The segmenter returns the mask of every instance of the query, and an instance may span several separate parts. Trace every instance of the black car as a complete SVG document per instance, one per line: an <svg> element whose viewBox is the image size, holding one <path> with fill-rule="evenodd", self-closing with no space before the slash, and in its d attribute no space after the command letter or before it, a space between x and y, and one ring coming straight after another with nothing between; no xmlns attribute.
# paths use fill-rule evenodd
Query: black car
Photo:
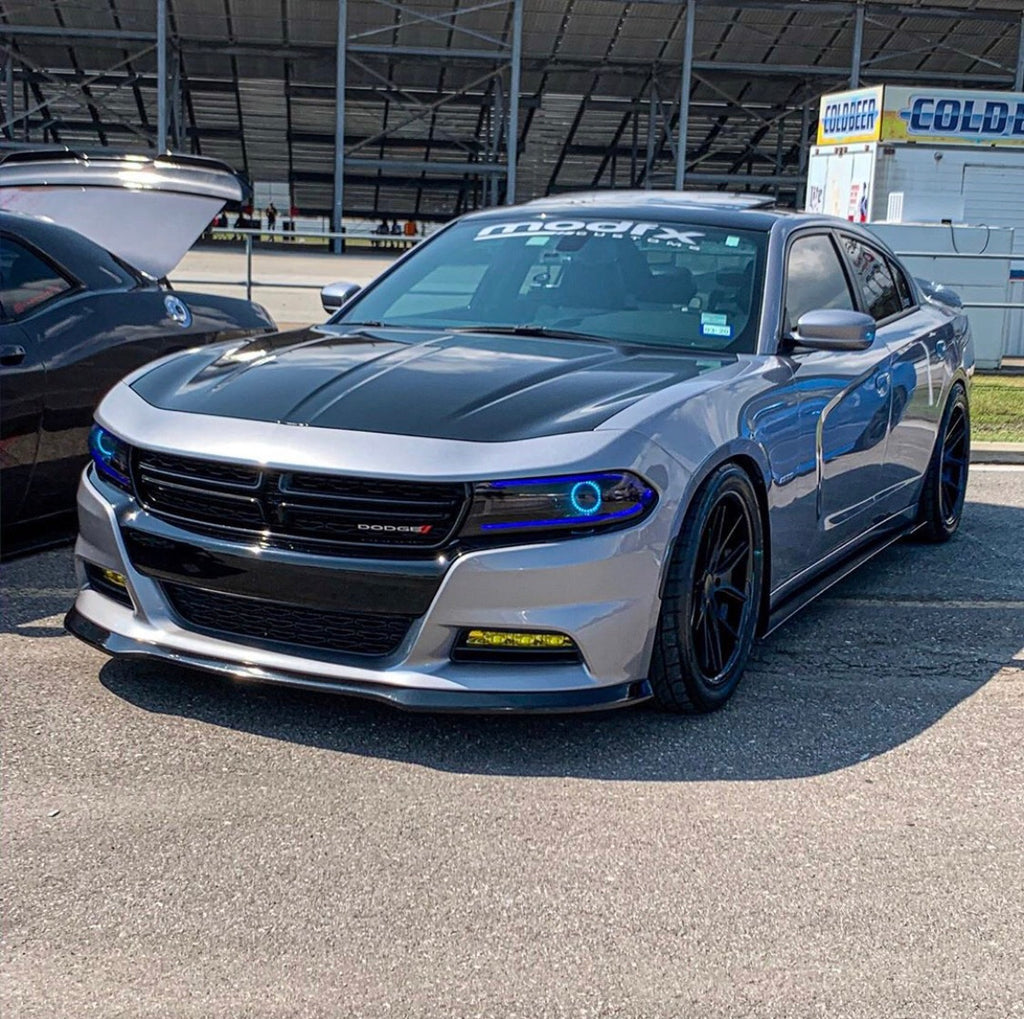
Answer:
<svg viewBox="0 0 1024 1019"><path fill-rule="evenodd" d="M88 436L94 409L103 394L125 374L155 358L197 345L271 331L275 324L264 310L244 300L204 294L175 292L74 230L40 218L0 211L0 514L4 551L10 551L38 532L39 525L71 518L79 476L88 456Z"/></svg>

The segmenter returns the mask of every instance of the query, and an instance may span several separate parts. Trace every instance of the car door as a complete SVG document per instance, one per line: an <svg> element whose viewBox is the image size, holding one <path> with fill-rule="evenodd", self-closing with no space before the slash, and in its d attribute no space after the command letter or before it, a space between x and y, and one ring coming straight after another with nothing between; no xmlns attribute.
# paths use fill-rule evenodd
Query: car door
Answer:
<svg viewBox="0 0 1024 1019"><path fill-rule="evenodd" d="M76 290L77 285L44 257L7 233L0 236L0 397L2 401L2 440L0 446L2 469L2 521L5 528L34 515L29 504L31 487L37 467L46 391L45 352L29 323L38 312Z"/></svg>
<svg viewBox="0 0 1024 1019"><path fill-rule="evenodd" d="M889 431L883 464L882 491L883 504L889 513L895 513L916 503L919 488L918 481L926 470L935 444L948 370L945 356L953 338L951 323L937 326L932 316L917 306L908 281L901 268L880 247L861 237L841 231L840 246L847 260L865 311L873 316L878 324L877 340L885 345L890 354L892 398Z"/></svg>
<svg viewBox="0 0 1024 1019"><path fill-rule="evenodd" d="M3 306L0 302L0 524L6 529L19 521L23 502L36 461L45 391L45 368L37 348L17 324L4 319ZM0 267L0 301L2 301L3 275Z"/></svg>
<svg viewBox="0 0 1024 1019"><path fill-rule="evenodd" d="M79 474L87 458L87 440L96 406L104 394L126 375L151 360L202 341L206 336L191 329L191 314L181 300L155 287L127 291L89 292L48 308L30 323L47 355L47 388L37 466L32 487L32 502L55 506L72 507ZM180 306L183 310L176 321L171 312Z"/></svg>
<svg viewBox="0 0 1024 1019"><path fill-rule="evenodd" d="M790 383L799 410L794 419L807 464L814 476L813 499L806 502L800 525L790 539L801 544L804 560L810 552L816 561L842 548L876 525L883 516L878 504L891 404L890 352L878 338L865 350L809 350L790 344L787 361L792 373ZM858 309L858 302L849 273L830 231L824 229L796 234L787 248L784 300L784 331L791 337L801 315L811 310L826 308Z"/></svg>

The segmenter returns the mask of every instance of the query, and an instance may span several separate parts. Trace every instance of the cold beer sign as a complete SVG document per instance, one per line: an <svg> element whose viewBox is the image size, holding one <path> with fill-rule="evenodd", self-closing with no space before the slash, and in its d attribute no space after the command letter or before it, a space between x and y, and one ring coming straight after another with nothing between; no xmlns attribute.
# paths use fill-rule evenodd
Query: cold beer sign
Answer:
<svg viewBox="0 0 1024 1019"><path fill-rule="evenodd" d="M1006 93L921 91L909 92L899 104L898 123L893 119L890 130L893 140L944 142L956 144L971 143L986 145L1024 145L1024 95Z"/></svg>
<svg viewBox="0 0 1024 1019"><path fill-rule="evenodd" d="M842 146L860 143L920 143L949 145L1024 146L1024 93L910 88L903 86L886 86L828 95L821 99L817 140L818 146Z"/></svg>

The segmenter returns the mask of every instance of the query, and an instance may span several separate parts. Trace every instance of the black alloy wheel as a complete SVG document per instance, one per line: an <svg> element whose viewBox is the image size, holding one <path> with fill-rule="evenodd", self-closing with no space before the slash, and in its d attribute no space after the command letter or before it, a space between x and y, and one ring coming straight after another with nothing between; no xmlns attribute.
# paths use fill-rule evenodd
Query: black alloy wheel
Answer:
<svg viewBox="0 0 1024 1019"><path fill-rule="evenodd" d="M969 468L970 446L970 419L968 402L964 388L958 383L953 389L944 412L933 457L924 481L920 505L919 518L922 525L920 534L926 541L941 542L949 540L958 529L963 511Z"/></svg>
<svg viewBox="0 0 1024 1019"><path fill-rule="evenodd" d="M726 464L716 470L701 488L687 516L670 564L652 661L651 680L657 706L670 711L707 712L723 706L735 690L749 655L757 624L763 579L763 524L755 493L747 473L736 464Z"/></svg>

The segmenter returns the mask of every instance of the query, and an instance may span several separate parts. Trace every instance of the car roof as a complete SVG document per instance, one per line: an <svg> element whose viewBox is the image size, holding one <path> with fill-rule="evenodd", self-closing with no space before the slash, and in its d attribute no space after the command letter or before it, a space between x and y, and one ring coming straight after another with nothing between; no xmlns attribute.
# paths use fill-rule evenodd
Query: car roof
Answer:
<svg viewBox="0 0 1024 1019"><path fill-rule="evenodd" d="M664 221L768 231L776 224L793 217L794 213L774 207L772 199L762 195L732 195L716 192L609 190L601 192L570 193L538 199L520 205L489 209L471 214L467 219L507 220L529 216L559 216L600 215L621 218L657 219ZM818 221L822 217L807 217Z"/></svg>
<svg viewBox="0 0 1024 1019"><path fill-rule="evenodd" d="M530 206L567 204L605 206L627 202L640 205L707 206L725 208L771 208L775 206L775 199L768 195L735 193L715 191L675 191L628 189L608 189L601 191L588 191L567 193L535 199L526 203Z"/></svg>

